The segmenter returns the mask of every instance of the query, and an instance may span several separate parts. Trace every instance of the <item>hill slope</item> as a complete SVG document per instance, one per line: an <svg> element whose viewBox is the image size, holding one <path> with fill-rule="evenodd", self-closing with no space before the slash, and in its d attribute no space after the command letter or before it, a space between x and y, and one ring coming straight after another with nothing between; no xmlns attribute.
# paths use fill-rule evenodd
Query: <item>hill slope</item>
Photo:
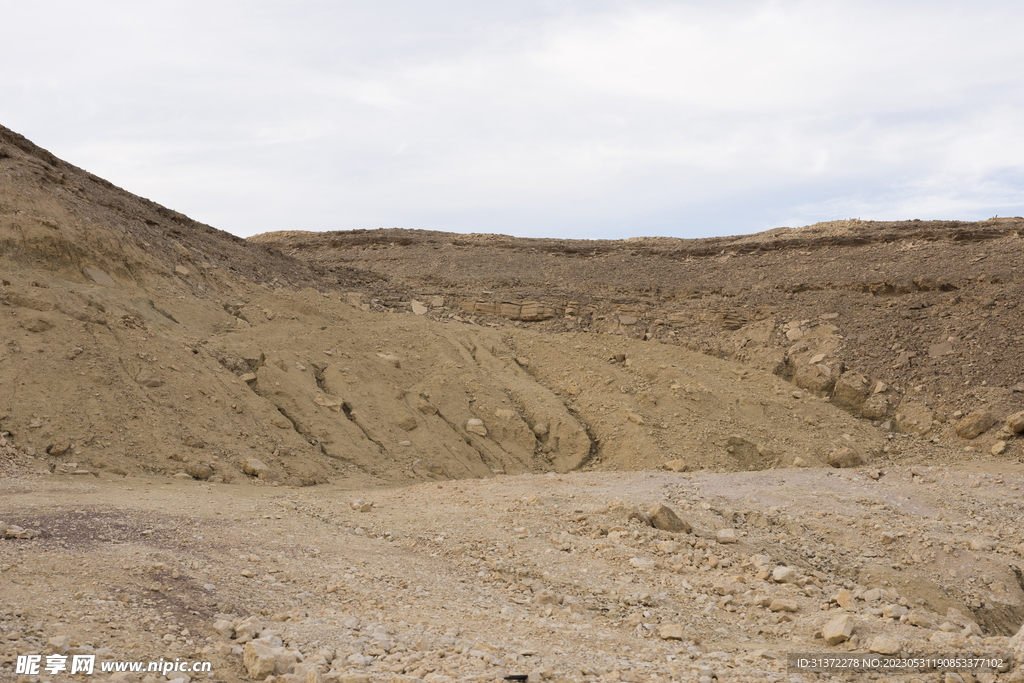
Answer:
<svg viewBox="0 0 1024 683"><path fill-rule="evenodd" d="M29 452L64 470L172 473L228 481L259 481L301 484L353 479L373 483L488 476L498 473L651 468L673 460L678 468L760 469L802 462L821 464L834 449L851 446L863 456L882 453L883 441L876 428L793 388L769 373L674 346L574 332L559 335L470 324L460 317L388 312L357 291L363 269L308 264L268 246L247 243L106 184L4 130L0 163L0 265L6 334L0 354L0 382L11 388L0 403L0 427Z"/></svg>

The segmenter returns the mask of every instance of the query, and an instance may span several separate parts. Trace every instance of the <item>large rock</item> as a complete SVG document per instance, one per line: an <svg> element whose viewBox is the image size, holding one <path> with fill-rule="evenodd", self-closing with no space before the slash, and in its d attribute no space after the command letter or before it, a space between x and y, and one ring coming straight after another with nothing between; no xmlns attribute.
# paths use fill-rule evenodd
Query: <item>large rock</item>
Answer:
<svg viewBox="0 0 1024 683"><path fill-rule="evenodd" d="M797 603L795 600L778 598L772 600L767 608L773 612L797 612L799 608Z"/></svg>
<svg viewBox="0 0 1024 683"><path fill-rule="evenodd" d="M798 570L796 568L788 566L777 566L772 573L772 580L778 583L785 583L792 584L797 582L800 578Z"/></svg>
<svg viewBox="0 0 1024 683"><path fill-rule="evenodd" d="M807 364L798 366L793 377L793 383L802 388L815 392L827 392L831 390L835 384L835 380L833 376L833 371L830 367L823 364Z"/></svg>
<svg viewBox="0 0 1024 683"><path fill-rule="evenodd" d="M1011 415L1006 418L1006 426L1008 431L1014 434L1019 434L1024 432L1024 411L1019 412Z"/></svg>
<svg viewBox="0 0 1024 683"><path fill-rule="evenodd" d="M273 644L262 639L256 639L246 644L243 651L243 662L251 678L263 679L271 675L281 675L291 673L298 660L296 653L282 646Z"/></svg>
<svg viewBox="0 0 1024 683"><path fill-rule="evenodd" d="M469 432L477 434L481 436L487 436L487 430L482 420L476 418L472 418L467 421L465 429Z"/></svg>
<svg viewBox="0 0 1024 683"><path fill-rule="evenodd" d="M853 632L853 618L849 615L841 615L828 622L822 629L822 636L828 645L837 645L848 640L851 636Z"/></svg>
<svg viewBox="0 0 1024 683"><path fill-rule="evenodd" d="M205 463L191 462L186 465L186 472L193 478L199 480L206 480L213 475L214 471L212 467Z"/></svg>
<svg viewBox="0 0 1024 683"><path fill-rule="evenodd" d="M648 513L651 525L657 529L674 533L690 533L692 529L691 525L687 522L679 518L673 510L667 506L659 503L651 508Z"/></svg>
<svg viewBox="0 0 1024 683"><path fill-rule="evenodd" d="M266 476L269 472L269 468L265 463L254 457L248 457L242 466L243 472L251 476L262 478Z"/></svg>
<svg viewBox="0 0 1024 683"><path fill-rule="evenodd" d="M902 647L898 641L893 638L884 636L876 636L871 642L868 648L868 652L889 655L894 655L901 652Z"/></svg>
<svg viewBox="0 0 1024 683"><path fill-rule="evenodd" d="M846 408L855 408L865 401L869 393L870 387L868 380L864 375L852 372L846 372L836 381L832 398L832 403L838 406Z"/></svg>
<svg viewBox="0 0 1024 683"><path fill-rule="evenodd" d="M664 640L684 640L686 635L684 627L678 624L661 624L659 628L659 637Z"/></svg>
<svg viewBox="0 0 1024 683"><path fill-rule="evenodd" d="M831 452L828 456L827 461L830 466L837 468L850 468L859 466L864 464L866 460L863 455L856 450L850 447L841 447Z"/></svg>
<svg viewBox="0 0 1024 683"><path fill-rule="evenodd" d="M984 410L978 410L970 413L958 422L956 426L956 432L959 437L966 439L973 439L988 430L996 421L992 414Z"/></svg>

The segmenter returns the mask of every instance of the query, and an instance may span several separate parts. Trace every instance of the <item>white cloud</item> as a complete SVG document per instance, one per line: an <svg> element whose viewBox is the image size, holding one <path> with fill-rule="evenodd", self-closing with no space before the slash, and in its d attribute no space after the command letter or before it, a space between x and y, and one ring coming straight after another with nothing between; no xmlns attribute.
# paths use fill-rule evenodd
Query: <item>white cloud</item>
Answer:
<svg viewBox="0 0 1024 683"><path fill-rule="evenodd" d="M1024 47L1015 34L1024 13L1015 3L811 2L670 3L666 2L519 3L507 6L452 2L184 2L161 6L99 0L93 3L26 3L10 8L11 25L46 27L44 32L11 31L9 51L34 57L0 64L7 92L0 100L0 121L59 155L140 194L239 234L290 228L331 229L389 226L549 235L722 234L849 216L982 218L995 213L1024 213L1020 183L1024 177Z"/></svg>

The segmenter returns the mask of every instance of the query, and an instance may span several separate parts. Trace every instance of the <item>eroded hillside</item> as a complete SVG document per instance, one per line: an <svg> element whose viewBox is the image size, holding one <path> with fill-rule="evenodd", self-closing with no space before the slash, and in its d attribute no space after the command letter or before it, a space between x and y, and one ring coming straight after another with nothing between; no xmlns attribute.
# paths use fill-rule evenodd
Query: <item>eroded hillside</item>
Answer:
<svg viewBox="0 0 1024 683"><path fill-rule="evenodd" d="M574 241L395 230L357 231L341 233L270 233L249 240L274 246L329 273L359 271L365 280L377 279L370 292L377 309L416 310L429 317L465 319L478 324L509 325L551 332L589 332L657 342L735 360L775 375L885 429L987 452L1012 436L999 428L998 418L1024 409L1024 315L1021 311L1024 218L1001 218L978 223L947 221L910 221L899 223L844 221L738 237L701 239L639 238L620 241ZM961 419L977 410L990 415L981 433ZM449 304L443 308L428 305L437 296Z"/></svg>
<svg viewBox="0 0 1024 683"><path fill-rule="evenodd" d="M627 335L564 334L467 323L458 316L426 316L374 307L354 285L363 279L358 268L344 269L349 279L319 277L321 269L264 246L249 244L105 184L7 132L4 139L2 196L4 343L0 353L0 379L7 388L0 405L0 426L12 441L61 471L153 472L230 482L251 480L306 485L340 479L395 483L507 473L660 467L667 462L677 469L762 469L799 463L822 464L838 449L854 462L882 456L888 447L879 431L767 372L672 345L644 343ZM435 309L461 305L442 297Z"/></svg>

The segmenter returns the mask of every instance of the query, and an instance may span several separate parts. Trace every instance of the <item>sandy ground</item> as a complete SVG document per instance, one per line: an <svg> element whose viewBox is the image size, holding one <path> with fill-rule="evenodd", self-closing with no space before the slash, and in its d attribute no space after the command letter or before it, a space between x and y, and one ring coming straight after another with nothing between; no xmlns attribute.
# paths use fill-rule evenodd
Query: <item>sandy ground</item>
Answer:
<svg viewBox="0 0 1024 683"><path fill-rule="evenodd" d="M555 680L695 680L710 670L718 680L793 680L785 670L786 653L867 651L881 638L894 640L901 652L1004 652L1024 613L1024 591L1012 567L1021 565L1024 471L980 466L967 469L894 467L877 470L796 469L730 474L644 472L520 475L356 491L331 485L301 488L203 483L178 479L31 474L3 479L0 519L38 532L36 539L2 541L2 680L13 680L14 655L43 651L66 635L71 652L101 652L100 659L153 660L183 658L212 661L214 681L248 677L231 625L255 615L264 638L279 637L329 680L493 680L519 673ZM637 513L666 503L694 528L691 533L660 531L644 524ZM832 647L821 640L821 628L843 613L853 617L852 639ZM765 574L779 566L794 567L793 583L778 583ZM770 611L774 600L792 601L792 611ZM845 588L852 597L845 608L831 601ZM735 543L716 540L725 529L734 531Z"/></svg>

